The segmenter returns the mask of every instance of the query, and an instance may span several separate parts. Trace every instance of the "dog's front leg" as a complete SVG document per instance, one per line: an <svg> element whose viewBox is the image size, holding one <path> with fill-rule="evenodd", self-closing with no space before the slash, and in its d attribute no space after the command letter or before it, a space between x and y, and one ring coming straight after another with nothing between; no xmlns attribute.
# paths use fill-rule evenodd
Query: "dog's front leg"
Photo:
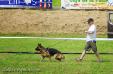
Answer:
<svg viewBox="0 0 113 74"><path fill-rule="evenodd" d="M45 57L43 55L41 61L42 62L43 62Z"/></svg>

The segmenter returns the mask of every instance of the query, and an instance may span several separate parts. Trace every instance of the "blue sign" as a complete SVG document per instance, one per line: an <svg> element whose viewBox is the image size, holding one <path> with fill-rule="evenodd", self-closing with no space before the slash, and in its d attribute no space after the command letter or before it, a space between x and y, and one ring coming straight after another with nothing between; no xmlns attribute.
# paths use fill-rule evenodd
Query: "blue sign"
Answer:
<svg viewBox="0 0 113 74"><path fill-rule="evenodd" d="M14 7L19 8L23 8L27 7L32 8L41 8L39 7L44 8L46 8L44 7L51 9L52 7L52 0L0 0L0 7L4 7L8 8L6 7L11 8L16 8Z"/></svg>

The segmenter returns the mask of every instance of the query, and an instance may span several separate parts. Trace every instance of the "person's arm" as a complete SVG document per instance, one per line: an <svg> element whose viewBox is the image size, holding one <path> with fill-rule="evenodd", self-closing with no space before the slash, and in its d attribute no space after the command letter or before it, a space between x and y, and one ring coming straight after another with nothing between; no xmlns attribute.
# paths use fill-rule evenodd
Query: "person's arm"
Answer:
<svg viewBox="0 0 113 74"><path fill-rule="evenodd" d="M93 34L95 30L95 26L90 26L92 27L88 30L90 31L84 31L88 34Z"/></svg>
<svg viewBox="0 0 113 74"><path fill-rule="evenodd" d="M95 32L93 31L84 31L88 34L93 34Z"/></svg>

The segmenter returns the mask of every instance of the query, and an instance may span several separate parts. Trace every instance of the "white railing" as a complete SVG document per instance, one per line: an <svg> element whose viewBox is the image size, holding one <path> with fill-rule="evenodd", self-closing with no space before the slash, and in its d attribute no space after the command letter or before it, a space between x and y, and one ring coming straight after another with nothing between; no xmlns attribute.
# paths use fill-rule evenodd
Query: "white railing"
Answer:
<svg viewBox="0 0 113 74"><path fill-rule="evenodd" d="M1 36L0 39L42 39L55 40L86 40L86 38L55 38L43 37L7 37ZM96 40L100 40L107 41L105 40L111 41L112 40L113 42L113 38L96 38Z"/></svg>

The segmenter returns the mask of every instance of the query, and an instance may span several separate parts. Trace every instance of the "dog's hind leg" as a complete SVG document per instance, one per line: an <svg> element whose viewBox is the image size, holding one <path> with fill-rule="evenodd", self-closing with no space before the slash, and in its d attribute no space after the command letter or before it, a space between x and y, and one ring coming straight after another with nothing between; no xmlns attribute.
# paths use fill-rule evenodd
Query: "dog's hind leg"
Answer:
<svg viewBox="0 0 113 74"><path fill-rule="evenodd" d="M61 61L65 59L65 56L61 53L57 53L55 57L56 60Z"/></svg>
<svg viewBox="0 0 113 74"><path fill-rule="evenodd" d="M49 56L49 59L51 63L51 56Z"/></svg>
<svg viewBox="0 0 113 74"><path fill-rule="evenodd" d="M57 53L55 57L56 60L61 61L62 57L61 59L61 54Z"/></svg>

